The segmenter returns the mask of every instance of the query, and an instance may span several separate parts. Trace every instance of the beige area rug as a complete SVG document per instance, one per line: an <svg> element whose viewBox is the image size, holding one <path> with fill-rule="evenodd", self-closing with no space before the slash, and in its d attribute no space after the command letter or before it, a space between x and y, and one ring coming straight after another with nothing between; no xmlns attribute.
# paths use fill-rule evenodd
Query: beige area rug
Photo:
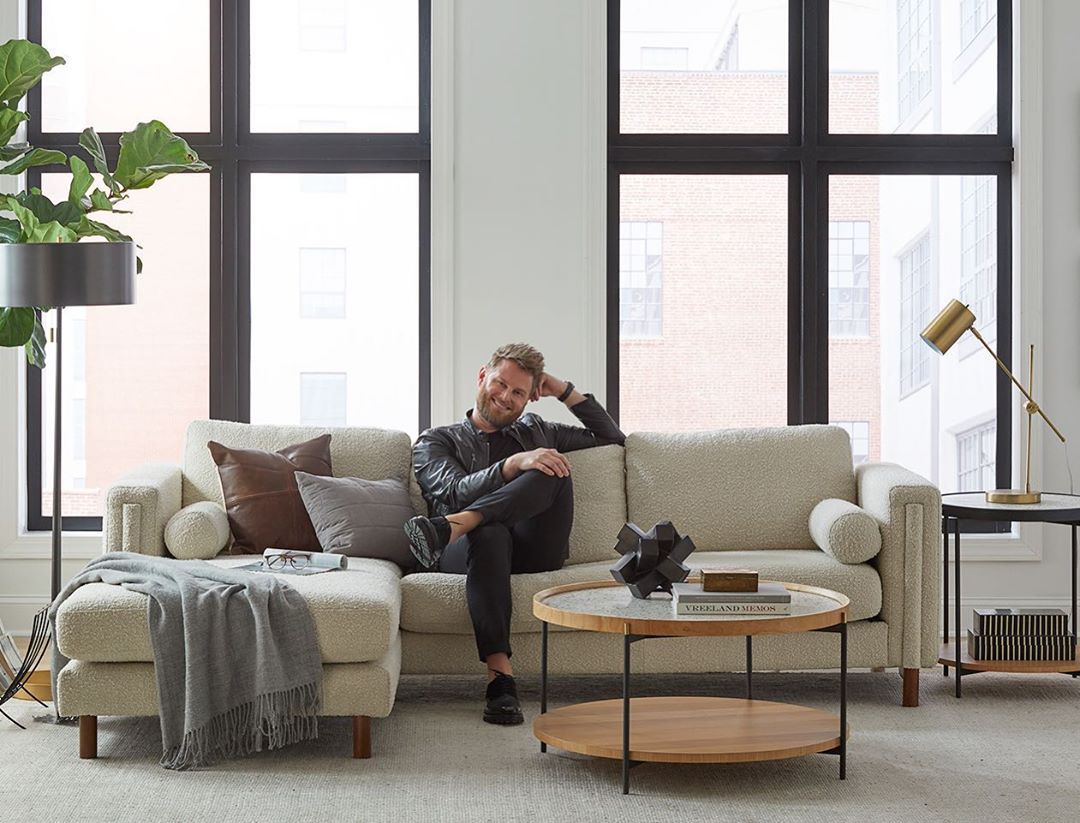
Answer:
<svg viewBox="0 0 1080 823"><path fill-rule="evenodd" d="M159 768L160 736L156 719L102 718L97 761L77 759L77 728L33 721L44 709L17 700L13 714L29 726L24 732L0 719L0 811L4 820L97 821L437 821L770 821L1076 821L1080 810L1080 681L1064 676L1011 676L987 674L965 678L965 697L958 701L939 671L924 671L921 708L901 709L897 673L853 673L849 679L851 738L847 781L838 781L836 757L820 755L782 761L721 766L645 764L632 770L631 796L621 795L620 764L556 751L541 755L529 725L539 709L536 681L523 683L527 723L517 728L494 727L480 722L481 678L404 677L393 714L373 724L374 759L351 760L350 722L338 718L321 721L318 741L193 772L169 772ZM758 674L755 697L791 701L832 710L837 706L837 676L825 673ZM742 677L735 675L639 676L636 693L742 695ZM620 678L562 678L552 679L551 705L619 696Z"/></svg>

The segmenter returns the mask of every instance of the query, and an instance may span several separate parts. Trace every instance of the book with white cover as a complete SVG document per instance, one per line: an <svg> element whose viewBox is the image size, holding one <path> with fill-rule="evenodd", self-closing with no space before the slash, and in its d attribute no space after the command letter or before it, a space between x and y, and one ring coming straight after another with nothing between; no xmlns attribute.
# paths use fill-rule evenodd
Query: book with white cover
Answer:
<svg viewBox="0 0 1080 823"><path fill-rule="evenodd" d="M703 590L701 583L674 583L672 587L672 595L674 603L719 603L723 604L750 603L790 603L791 597L790 593L781 583L768 581L759 583L758 590L754 592L707 592Z"/></svg>

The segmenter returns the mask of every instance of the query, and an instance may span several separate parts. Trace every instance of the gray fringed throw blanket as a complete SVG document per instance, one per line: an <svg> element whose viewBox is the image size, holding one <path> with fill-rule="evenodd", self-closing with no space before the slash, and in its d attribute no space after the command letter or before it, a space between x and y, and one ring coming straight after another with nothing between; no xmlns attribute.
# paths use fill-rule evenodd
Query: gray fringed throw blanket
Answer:
<svg viewBox="0 0 1080 823"><path fill-rule="evenodd" d="M64 589L49 610L54 639L57 607L79 587L93 581L114 584L148 595L148 616L159 697L163 752L160 765L170 769L188 769L224 757L243 756L266 748L273 749L318 736L317 716L322 704L322 667L312 618L304 600L293 588L272 575L226 569L203 561L181 561L117 551L92 560ZM54 674L68 661L61 658L53 667Z"/></svg>

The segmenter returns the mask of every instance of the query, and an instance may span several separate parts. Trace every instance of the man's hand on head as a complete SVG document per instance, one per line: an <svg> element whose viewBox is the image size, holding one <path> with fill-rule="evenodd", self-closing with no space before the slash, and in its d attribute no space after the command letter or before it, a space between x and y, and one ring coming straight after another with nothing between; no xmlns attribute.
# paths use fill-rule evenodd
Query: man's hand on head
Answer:
<svg viewBox="0 0 1080 823"><path fill-rule="evenodd" d="M544 372L541 377L530 399L534 401L550 396L559 397L566 388L566 382Z"/></svg>

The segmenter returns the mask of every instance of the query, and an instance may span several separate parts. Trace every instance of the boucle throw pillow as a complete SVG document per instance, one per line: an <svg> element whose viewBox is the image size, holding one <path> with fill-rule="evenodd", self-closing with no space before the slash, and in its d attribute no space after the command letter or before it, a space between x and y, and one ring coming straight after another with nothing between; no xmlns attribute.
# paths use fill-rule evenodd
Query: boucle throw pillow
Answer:
<svg viewBox="0 0 1080 823"><path fill-rule="evenodd" d="M857 564L866 562L878 554L881 548L881 533L878 521L867 512L854 504L840 499L825 499L816 505L810 514L809 531L816 545L842 563Z"/></svg>
<svg viewBox="0 0 1080 823"><path fill-rule="evenodd" d="M310 551L321 551L319 542L296 485L294 473L298 470L317 475L331 475L330 434L325 434L311 440L273 452L251 449L234 449L213 441L208 442L209 450L218 467L224 501L233 537L232 554L260 554L269 547Z"/></svg>
<svg viewBox="0 0 1080 823"><path fill-rule="evenodd" d="M296 471L296 482L323 550L349 556L390 560L407 570L415 567L416 561L410 550L404 526L408 519L415 515L405 483L401 480L387 479L374 481L355 477L324 477Z"/></svg>
<svg viewBox="0 0 1080 823"><path fill-rule="evenodd" d="M201 501L182 508L165 525L164 539L166 546L173 557L183 560L210 559L218 555L228 542L230 533L228 519L225 511L219 504L209 501Z"/></svg>

